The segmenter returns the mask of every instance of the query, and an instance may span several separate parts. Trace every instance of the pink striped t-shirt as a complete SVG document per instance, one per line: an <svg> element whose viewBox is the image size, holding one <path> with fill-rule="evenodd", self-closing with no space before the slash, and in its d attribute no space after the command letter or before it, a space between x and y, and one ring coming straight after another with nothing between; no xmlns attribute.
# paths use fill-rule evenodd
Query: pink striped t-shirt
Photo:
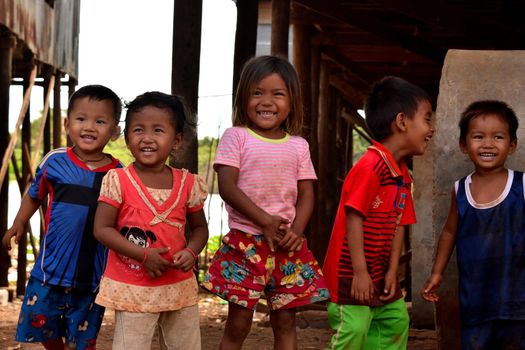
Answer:
<svg viewBox="0 0 525 350"><path fill-rule="evenodd" d="M317 178L311 161L308 143L302 137L286 135L284 138L275 140L262 137L248 128L240 127L231 127L225 131L218 145L214 165L215 171L221 165L233 166L239 169L239 174L237 186L258 206L272 215L278 215L293 222L296 213L295 208L297 197L297 181L302 180L316 180ZM229 215L228 221L230 229L235 229L254 234L262 234L261 228L252 222L226 203L226 209Z"/></svg>

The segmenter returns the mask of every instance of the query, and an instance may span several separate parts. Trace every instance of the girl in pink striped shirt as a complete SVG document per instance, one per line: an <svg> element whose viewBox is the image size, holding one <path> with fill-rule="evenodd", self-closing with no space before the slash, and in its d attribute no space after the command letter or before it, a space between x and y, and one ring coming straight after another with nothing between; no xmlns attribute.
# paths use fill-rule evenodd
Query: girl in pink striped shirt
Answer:
<svg viewBox="0 0 525 350"><path fill-rule="evenodd" d="M300 136L303 119L299 81L293 66L286 60L273 56L262 56L248 60L242 71L234 103L233 127L226 130L218 146L214 168L218 172L219 190L228 211L230 232L224 237L222 247L217 251L203 283L204 287L229 302L229 313L220 349L241 349L243 342L250 331L254 310L260 298L265 295L270 311L270 319L275 339L275 349L297 349L297 340L295 322L295 309L300 306L327 299L328 295L319 265L306 244L303 233L312 212L314 199L313 186L316 176L310 157L308 143Z"/></svg>

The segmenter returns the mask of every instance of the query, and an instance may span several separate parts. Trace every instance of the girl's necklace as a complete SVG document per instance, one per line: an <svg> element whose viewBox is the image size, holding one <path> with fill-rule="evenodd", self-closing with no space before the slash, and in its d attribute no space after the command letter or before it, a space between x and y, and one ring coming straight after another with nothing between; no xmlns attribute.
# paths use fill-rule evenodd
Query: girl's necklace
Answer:
<svg viewBox="0 0 525 350"><path fill-rule="evenodd" d="M82 162L87 163L96 163L100 162L106 158L106 156L104 153L100 158L96 159L86 159L82 157L75 151L75 147L73 147L72 150L73 152Z"/></svg>

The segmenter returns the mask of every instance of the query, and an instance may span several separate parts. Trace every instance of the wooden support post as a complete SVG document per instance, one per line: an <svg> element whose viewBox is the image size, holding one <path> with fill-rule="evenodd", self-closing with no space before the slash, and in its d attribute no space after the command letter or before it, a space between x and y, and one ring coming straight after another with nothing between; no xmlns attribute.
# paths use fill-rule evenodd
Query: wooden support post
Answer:
<svg viewBox="0 0 525 350"><path fill-rule="evenodd" d="M54 149L58 148L62 146L62 136L61 101L61 72L57 69L54 74L55 84L54 83L53 104L53 118L52 122L53 136L53 147Z"/></svg>
<svg viewBox="0 0 525 350"><path fill-rule="evenodd" d="M318 158L319 160L318 135L319 99L319 79L320 53L319 46L315 45L311 47L310 86L309 84L311 102L310 133L309 141L312 161L315 169L319 174ZM324 260L324 254L314 248L314 242L317 243L321 236L326 230L320 215L321 211L319 195L322 190L318 180L314 185L314 191L315 197L313 213L310 220L310 236L308 237L310 240L309 245L317 259Z"/></svg>
<svg viewBox="0 0 525 350"><path fill-rule="evenodd" d="M234 57L232 98L235 97L236 90L240 75L241 68L245 62L256 54L257 31L258 21L258 1L248 0L237 0L236 4L237 8L237 19L235 39Z"/></svg>
<svg viewBox="0 0 525 350"><path fill-rule="evenodd" d="M272 55L277 55L288 58L289 24L290 26L290 0L272 0L272 20L271 43L271 51Z"/></svg>
<svg viewBox="0 0 525 350"><path fill-rule="evenodd" d="M4 32L0 32L0 154L4 155L7 151L9 143L9 95L12 76L12 67L13 53L16 43L14 35ZM2 181L0 187L0 214L0 230L2 234L7 230L8 222L8 181ZM0 287L4 287L8 286L8 270L10 266L10 257L6 249L0 245Z"/></svg>
<svg viewBox="0 0 525 350"><path fill-rule="evenodd" d="M317 202L320 203L317 214L319 226L312 234L310 247L321 265L324 260L327 245L326 230L329 230L330 224L326 218L330 215L326 211L326 205L328 198L328 188L333 185L334 179L328 178L328 172L329 152L333 152L330 146L331 140L335 140L333 130L333 125L330 115L330 103L329 66L327 62L321 62L319 80L319 106L318 129L318 185Z"/></svg>
<svg viewBox="0 0 525 350"><path fill-rule="evenodd" d="M43 111L42 117L45 122L43 130L43 154L47 154L51 149L51 120L50 115L49 108L48 108ZM42 74L44 79L43 86L43 95L44 105L46 100L49 101L49 94L53 90L49 91L50 81L52 78L54 81L53 72L53 68L48 65L44 65ZM38 156L40 147L33 149L33 157ZM47 106L49 107L49 102Z"/></svg>
<svg viewBox="0 0 525 350"><path fill-rule="evenodd" d="M303 134L309 141L311 130L311 117L312 113L311 102L311 89L310 85L311 81L311 54L311 37L312 29L310 26L295 24L293 27L294 32L293 41L293 59L292 61L298 73L302 94L304 114L303 129Z"/></svg>
<svg viewBox="0 0 525 350"><path fill-rule="evenodd" d="M24 102L26 102L25 96L29 96L26 107L25 116L23 120L21 133L22 149L27 149L28 151L22 153L22 179L29 179L31 172L29 164L31 160L31 128L30 105L30 98L32 89L34 82L34 76L31 75L36 73L36 66L31 71L29 68L33 64L32 57L27 57L28 69L25 73L23 85L24 97ZM18 243L17 273L16 294L18 296L24 295L26 287L27 261L27 254L28 232L29 223L26 223L24 236L23 234ZM38 150L33 150L33 152L38 152Z"/></svg>
<svg viewBox="0 0 525 350"><path fill-rule="evenodd" d="M68 100L69 100L76 90L77 82L75 79L70 76L67 84L68 86ZM66 140L67 144L67 146L72 146L72 142L68 135ZM57 83L58 85L58 80Z"/></svg>
<svg viewBox="0 0 525 350"><path fill-rule="evenodd" d="M193 0L191 1L175 1L174 10L173 41L172 70L172 81L171 85L172 93L181 97L186 104L187 112L187 117L191 124L186 124L184 131L183 145L181 149L175 152L174 156L170 159L170 165L180 168L186 168L191 172L197 173L198 169L197 158L198 143L196 126L197 122L198 94L199 75L200 67L199 65L200 59L202 9L202 0Z"/></svg>
<svg viewBox="0 0 525 350"><path fill-rule="evenodd" d="M50 150L46 150L45 139L46 141L46 132L49 137L49 117L49 105L51 92L53 91L55 80L54 76L51 75L48 81L48 85L45 85L44 90L46 91L46 95L44 97L44 110L43 108L41 123L39 128L38 133L35 138L33 149L33 154L31 159L30 168L30 172L34 174L34 170L38 166L40 144L44 138L44 150L43 155L47 154Z"/></svg>
<svg viewBox="0 0 525 350"><path fill-rule="evenodd" d="M14 150L17 139L18 132L26 114L26 112L29 106L30 94L31 89L27 92L28 93L24 93L24 97L22 106L15 126L15 129L11 138L9 138L9 142L3 156L2 165L0 171L0 184L3 184L7 173L9 161ZM36 76L36 66L32 72L30 79L30 87L34 86L34 80Z"/></svg>

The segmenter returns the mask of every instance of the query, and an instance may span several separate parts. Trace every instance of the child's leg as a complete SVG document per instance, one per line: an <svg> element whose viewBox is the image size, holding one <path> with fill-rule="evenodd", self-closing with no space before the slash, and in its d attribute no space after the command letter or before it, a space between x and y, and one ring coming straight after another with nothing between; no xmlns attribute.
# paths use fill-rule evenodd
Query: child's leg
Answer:
<svg viewBox="0 0 525 350"><path fill-rule="evenodd" d="M105 308L95 303L96 293L89 292L73 289L68 289L65 295L68 307L64 315L65 341L66 349L75 349L77 350L92 349L96 347L96 341L103 319Z"/></svg>
<svg viewBox="0 0 525 350"><path fill-rule="evenodd" d="M26 289L23 302L21 308L16 334L16 340L22 342L30 342L41 343L47 349L64 349L64 345L62 338L65 333L65 327L63 318L66 308L65 296L63 287L57 287L44 284L30 276Z"/></svg>
<svg viewBox="0 0 525 350"><path fill-rule="evenodd" d="M285 349L289 349L293 350L297 349L296 319L296 309L280 309L270 311L270 321L274 336L274 349L284 350Z"/></svg>
<svg viewBox="0 0 525 350"><path fill-rule="evenodd" d="M405 350L407 345L409 322L409 317L404 300L402 298L386 305L372 308L373 318L368 332L368 336L366 340L365 349L370 350Z"/></svg>
<svg viewBox="0 0 525 350"><path fill-rule="evenodd" d="M229 301L228 316L223 335L219 348L222 350L230 350L241 349L244 341L250 331L254 312L253 310L243 307L232 302Z"/></svg>
<svg viewBox="0 0 525 350"><path fill-rule="evenodd" d="M371 308L367 306L353 305L340 305L335 303L329 302L327 306L329 326L333 329L334 333L327 349L334 350L360 349L364 348L373 314Z"/></svg>
<svg viewBox="0 0 525 350"><path fill-rule="evenodd" d="M42 342L42 344L46 350L66 350L71 349L65 345L61 337L60 339L55 339L50 341Z"/></svg>
<svg viewBox="0 0 525 350"><path fill-rule="evenodd" d="M162 312L158 323L159 325L159 342L162 350L173 349L184 349L201 350L201 340L199 322L199 312L198 305L194 305L173 311Z"/></svg>
<svg viewBox="0 0 525 350"><path fill-rule="evenodd" d="M150 349L152 340L157 323L161 313L135 313L115 310L115 327L113 343L113 350L139 350Z"/></svg>
<svg viewBox="0 0 525 350"><path fill-rule="evenodd" d="M461 335L462 349L466 350L483 349L525 349L525 321L521 320L493 320L474 325L461 325Z"/></svg>

